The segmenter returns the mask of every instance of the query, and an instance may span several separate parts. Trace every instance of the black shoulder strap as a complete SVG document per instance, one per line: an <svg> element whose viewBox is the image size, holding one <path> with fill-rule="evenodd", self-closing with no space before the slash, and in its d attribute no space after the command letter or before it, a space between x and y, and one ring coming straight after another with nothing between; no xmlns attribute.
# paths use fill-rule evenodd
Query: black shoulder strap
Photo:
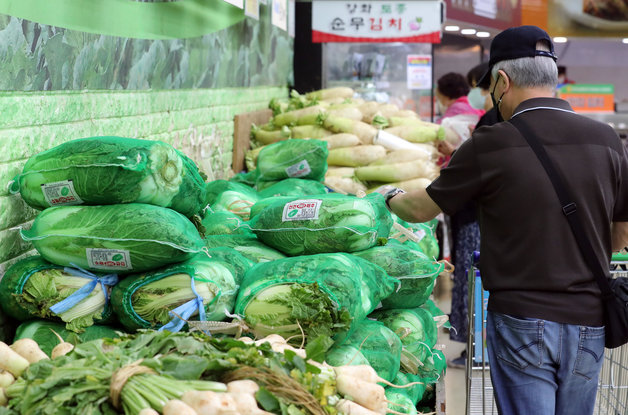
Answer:
<svg viewBox="0 0 628 415"><path fill-rule="evenodd" d="M595 276L604 298L611 298L614 294L607 280L607 274L595 254L595 252L585 231L579 216L576 205L572 200L565 182L558 173L551 161L545 149L536 136L531 130L527 124L518 117L514 117L508 121L517 129L535 153L544 168L550 179L560 202L564 214L570 226L580 250L588 266Z"/></svg>

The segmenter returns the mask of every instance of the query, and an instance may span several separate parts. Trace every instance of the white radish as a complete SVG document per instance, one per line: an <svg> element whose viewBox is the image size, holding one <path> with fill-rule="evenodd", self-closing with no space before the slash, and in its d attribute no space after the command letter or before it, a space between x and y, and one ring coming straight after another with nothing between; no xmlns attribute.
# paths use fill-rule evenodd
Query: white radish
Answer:
<svg viewBox="0 0 628 415"><path fill-rule="evenodd" d="M139 411L138 415L160 415L159 412L158 412L152 408L143 408L143 409Z"/></svg>
<svg viewBox="0 0 628 415"><path fill-rule="evenodd" d="M197 415L197 412L191 407L181 400L174 399L168 401L164 406L162 410L163 415Z"/></svg>
<svg viewBox="0 0 628 415"><path fill-rule="evenodd" d="M356 403L345 399L341 399L334 407L341 413L347 415L377 415L378 413L364 407Z"/></svg>
<svg viewBox="0 0 628 415"><path fill-rule="evenodd" d="M188 391L181 396L181 400L196 411L198 415L218 415L237 414L237 407L232 397L226 394L209 391Z"/></svg>
<svg viewBox="0 0 628 415"><path fill-rule="evenodd" d="M74 345L65 341L59 334L52 330L55 336L58 338L59 342L53 349L51 353L51 358L54 359L61 356L66 355L74 349Z"/></svg>
<svg viewBox="0 0 628 415"><path fill-rule="evenodd" d="M242 415L250 415L258 413L260 409L257 405L257 401L253 395L244 393L228 393L234 401L236 405L238 413Z"/></svg>
<svg viewBox="0 0 628 415"><path fill-rule="evenodd" d="M260 389L258 384L252 380L244 379L246 380L238 380L227 383L227 392L232 393L246 393L251 395L255 395Z"/></svg>
<svg viewBox="0 0 628 415"><path fill-rule="evenodd" d="M271 334L254 342L258 346L264 343L270 343L271 345L276 344L285 344L287 343L285 339L281 336L276 334Z"/></svg>
<svg viewBox="0 0 628 415"><path fill-rule="evenodd" d="M342 375L349 376L371 383L382 383L395 388L406 388L418 384L423 384L423 382L414 382L403 385L396 385L378 376L377 372L370 366L366 365L347 365L345 366L333 367L335 373L338 377Z"/></svg>
<svg viewBox="0 0 628 415"><path fill-rule="evenodd" d="M14 383L15 379L15 377L10 373L8 371L0 370L0 388L5 388Z"/></svg>
<svg viewBox="0 0 628 415"><path fill-rule="evenodd" d="M9 372L14 376L17 377L28 367L30 363L23 357L16 352L12 350L9 346L2 342L0 342L0 368Z"/></svg>
<svg viewBox="0 0 628 415"><path fill-rule="evenodd" d="M246 344L254 344L255 342L254 340L248 337L239 337L239 338L235 340L237 340L242 342Z"/></svg>
<svg viewBox="0 0 628 415"><path fill-rule="evenodd" d="M376 383L372 383L346 375L340 375L336 377L337 389L341 394L366 408L381 414L385 415L388 408L384 388Z"/></svg>
<svg viewBox="0 0 628 415"><path fill-rule="evenodd" d="M292 351L298 356L304 359L305 359L307 355L305 350L303 349L299 349L295 348L288 344L276 343L272 343L271 346L273 351L274 351L278 353L285 353L286 350L290 350Z"/></svg>
<svg viewBox="0 0 628 415"><path fill-rule="evenodd" d="M29 363L35 363L41 360L50 358L40 349L38 344L33 340L28 338L24 338L17 341L12 344L10 348L21 356L25 358Z"/></svg>

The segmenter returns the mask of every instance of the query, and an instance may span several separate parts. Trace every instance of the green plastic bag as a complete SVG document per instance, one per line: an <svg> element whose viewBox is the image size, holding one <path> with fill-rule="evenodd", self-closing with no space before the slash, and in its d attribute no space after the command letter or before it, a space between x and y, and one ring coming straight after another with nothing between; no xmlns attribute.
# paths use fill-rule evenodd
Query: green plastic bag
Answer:
<svg viewBox="0 0 628 415"><path fill-rule="evenodd" d="M121 324L129 331L144 328L162 328L173 332L180 331L185 325L187 320L196 319L203 321L221 321L232 313L238 289L236 278L226 264L221 260L202 253L184 262L144 274L128 276L113 288L111 299L112 306Z"/></svg>
<svg viewBox="0 0 628 415"><path fill-rule="evenodd" d="M431 314L427 311L421 308L413 309L401 309L377 310L368 317L379 320L400 337L403 347L401 358L401 366L406 373L417 374L419 369L427 356L436 343L438 335L436 325Z"/></svg>
<svg viewBox="0 0 628 415"><path fill-rule="evenodd" d="M395 411L395 413L399 413L411 415L417 415L418 412L415 406L416 404L412 402L412 399L406 394L401 392L397 389L391 388L386 388L385 393L386 398L388 402L388 406L389 410Z"/></svg>
<svg viewBox="0 0 628 415"><path fill-rule="evenodd" d="M0 303L7 314L16 319L22 321L38 318L52 319L65 322L67 330L81 332L96 322L105 323L110 321L112 313L109 303L109 293L118 280L117 275L89 274L75 268L66 268L52 264L39 256L32 256L21 260L9 267L0 281ZM76 292L80 290L88 290L84 296Z"/></svg>
<svg viewBox="0 0 628 415"><path fill-rule="evenodd" d="M21 174L15 177L9 189L13 193L21 192L22 198L32 207L41 210L51 206L70 205L101 205L127 203L144 203L171 208L189 217L199 214L204 206L204 181L193 161L167 143L155 141L117 137L90 137L70 141L31 157L26 163Z"/></svg>
<svg viewBox="0 0 628 415"><path fill-rule="evenodd" d="M257 169L258 173L257 182L264 182L281 180L289 178L294 178L309 179L317 181L322 181L327 170L328 145L325 141L317 140L290 139L272 144L264 147L259 153L257 161Z"/></svg>
<svg viewBox="0 0 628 415"><path fill-rule="evenodd" d="M145 271L185 260L204 249L204 244L197 230L190 220L174 210L152 205L132 203L128 204L95 206L64 206L49 208L40 213L35 219L31 229L21 231L22 239L31 242L43 258L56 265L79 267L92 271L122 274Z"/></svg>
<svg viewBox="0 0 628 415"><path fill-rule="evenodd" d="M433 349L427 354L422 366L418 370L418 376L422 379L425 384L432 384L437 383L444 374L445 374L447 366L447 361L442 351Z"/></svg>
<svg viewBox="0 0 628 415"><path fill-rule="evenodd" d="M207 236L204 240L206 245L209 249L221 247L225 247L232 248L245 257L255 263L273 261L287 257L282 253L267 246L263 243L259 241L255 235L250 236L246 235L216 235L214 236Z"/></svg>
<svg viewBox="0 0 628 415"><path fill-rule="evenodd" d="M421 306L429 297L433 290L435 278L444 270L444 264L432 260L420 252L411 249L391 238L386 246L377 246L354 254L371 262L381 267L391 276L397 278L400 282L400 287L382 302L383 308L413 308Z"/></svg>
<svg viewBox="0 0 628 415"><path fill-rule="evenodd" d="M399 337L382 323L368 319L364 319L358 323L350 335L340 344L338 348L334 347L328 352L325 359L327 363L333 366L353 365L362 364L361 360L358 355L354 354L351 349L357 349L379 376L389 382L393 381L400 367L400 362L402 346Z"/></svg>
<svg viewBox="0 0 628 415"><path fill-rule="evenodd" d="M437 327L440 327L441 325L449 330L452 327L448 319L448 316L439 308L435 304L430 298L420 307L430 312L434 318L437 323Z"/></svg>
<svg viewBox="0 0 628 415"><path fill-rule="evenodd" d="M258 190L258 194L261 198L265 198L283 196L304 196L326 194L327 190L326 186L322 183L317 181L304 179L290 178L278 182L269 187L262 190Z"/></svg>
<svg viewBox="0 0 628 415"><path fill-rule="evenodd" d="M399 386L411 385L411 386L400 388L387 387L387 390L395 391L404 394L409 397L414 407L421 400L425 392L426 387L422 380L419 376L399 371L396 375L392 383Z"/></svg>
<svg viewBox="0 0 628 415"><path fill-rule="evenodd" d="M379 304L380 300L391 293L395 286L396 280L390 277L380 268L360 258L347 254L337 253L287 258L265 263L258 264L249 270L244 278L236 304L236 313L244 317L245 321L253 328L253 331L259 338L274 332L287 338L295 335L295 343L300 344L302 329L309 341L321 335L329 337L336 335L336 342L342 341L344 333L348 332Z"/></svg>
<svg viewBox="0 0 628 415"><path fill-rule="evenodd" d="M418 243L407 238L407 236L398 231L391 232L391 238L397 239L409 248L414 249L423 253L429 258L436 260L439 255L439 246L435 234L436 225L439 223L435 220L423 223L407 223L393 214L393 220L412 232L419 239Z"/></svg>
<svg viewBox="0 0 628 415"><path fill-rule="evenodd" d="M35 319L22 323L16 330L14 341L26 338L35 340L43 352L50 356L53 349L60 342L55 333L57 333L65 341L76 345L76 344L98 339L107 338L115 338L120 337L121 331L117 330L113 327L101 325L95 325L88 327L80 334L70 331L65 328L64 324L45 320L39 320Z"/></svg>
<svg viewBox="0 0 628 415"><path fill-rule="evenodd" d="M373 193L363 198L334 194L322 195L289 200L281 198L265 207L251 219L251 225L255 233L262 242L289 255L297 255L339 252L353 252L367 249L385 241L391 229L392 221L381 194ZM253 211L257 211L254 206Z"/></svg>
<svg viewBox="0 0 628 415"><path fill-rule="evenodd" d="M235 278L238 286L240 285L246 273L256 262L253 261L247 258L236 250L228 247L216 247L212 248L208 248L206 252L211 258L222 261L225 266L231 271Z"/></svg>
<svg viewBox="0 0 628 415"><path fill-rule="evenodd" d="M216 180L206 184L206 203L209 207L206 213L226 211L236 214L245 220L249 219L251 206L255 204L260 199L256 191L246 185L225 180Z"/></svg>
<svg viewBox="0 0 628 415"><path fill-rule="evenodd" d="M249 224L241 219L241 217L233 213L225 211L219 211L217 212L209 213L202 219L201 223L205 230L205 235L244 235L255 236Z"/></svg>
<svg viewBox="0 0 628 415"><path fill-rule="evenodd" d="M248 172L241 172L236 174L229 179L229 181L246 185L252 188L256 185L257 177L257 170L253 170Z"/></svg>

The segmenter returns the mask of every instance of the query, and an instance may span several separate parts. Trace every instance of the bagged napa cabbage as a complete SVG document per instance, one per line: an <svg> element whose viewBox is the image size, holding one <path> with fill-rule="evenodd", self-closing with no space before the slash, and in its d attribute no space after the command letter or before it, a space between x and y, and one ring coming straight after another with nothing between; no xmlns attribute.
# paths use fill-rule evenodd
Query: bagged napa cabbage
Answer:
<svg viewBox="0 0 628 415"><path fill-rule="evenodd" d="M255 187L257 179L257 173L256 169L248 172L241 172L236 174L229 179L229 181L246 185L252 188Z"/></svg>
<svg viewBox="0 0 628 415"><path fill-rule="evenodd" d="M203 226L205 235L249 235L255 237L250 226L250 225L239 216L233 213L225 211L219 211L217 212L209 213L202 219L201 224Z"/></svg>
<svg viewBox="0 0 628 415"><path fill-rule="evenodd" d="M66 268L52 264L39 256L32 256L21 260L9 267L0 281L0 304L6 313L17 320L23 321L35 318L42 318L63 321L67 329L71 331L80 332L97 322L108 322L112 314L109 304L109 293L112 287L118 280L116 275L92 274L91 276L83 271L73 268ZM76 292L82 289L86 292L84 296ZM70 300L65 299L72 296Z"/></svg>
<svg viewBox="0 0 628 415"><path fill-rule="evenodd" d="M369 366L373 367L379 376L391 383L400 369L400 364L402 345L398 336L383 324L374 320L364 319L358 323L350 335L339 345L332 347L325 356L325 361L332 366L357 365L362 364L362 356ZM358 350L359 354L354 353Z"/></svg>
<svg viewBox="0 0 628 415"><path fill-rule="evenodd" d="M416 308L425 303L433 291L435 279L445 268L444 264L428 258L425 254L407 247L396 240L392 239L384 246L377 246L354 254L381 267L391 276L397 278L400 282L400 288L382 301L382 307L387 308Z"/></svg>
<svg viewBox="0 0 628 415"><path fill-rule="evenodd" d="M206 253L201 253L186 261L151 272L129 276L116 285L112 292L112 306L120 322L129 331L148 328L156 329L161 328L171 331L179 331L184 327L187 320L220 321L232 313L239 285L235 274L229 264L218 258L209 257Z"/></svg>
<svg viewBox="0 0 628 415"><path fill-rule="evenodd" d="M287 257L282 253L267 246L263 243L259 241L255 235L216 235L212 236L206 236L204 240L206 247L210 249L222 247L232 248L249 260L255 263L272 261Z"/></svg>
<svg viewBox="0 0 628 415"><path fill-rule="evenodd" d="M91 271L124 274L147 271L172 263L184 261L204 249L204 243L193 223L181 214L171 209L145 204L129 204L94 206L62 206L45 209L35 219L30 229L21 231L22 238L32 243L42 257L53 264L71 267L80 267Z"/></svg>
<svg viewBox="0 0 628 415"><path fill-rule="evenodd" d="M98 205L128 203L144 203L171 208L189 217L199 214L204 206L204 181L195 163L182 153L165 142L117 137L92 137L73 140L32 156L26 163L21 174L15 177L9 189L13 193L19 192L30 207L42 210L51 206L72 205Z"/></svg>
<svg viewBox="0 0 628 415"><path fill-rule="evenodd" d="M257 337L263 337L272 333L279 334L286 338L292 337L294 344L301 344L302 338L301 333L305 334L307 342L313 340L320 336L333 337L339 343L350 330L378 305L380 301L394 290L396 280L390 277L380 268L360 258L342 253L294 257L282 259L256 265L248 271L241 286L236 305L236 313L242 316Z"/></svg>
<svg viewBox="0 0 628 415"><path fill-rule="evenodd" d="M258 191L259 198L266 198L282 196L303 196L325 194L327 193L327 187L322 183L317 181L304 179L290 178L278 182L267 188Z"/></svg>
<svg viewBox="0 0 628 415"><path fill-rule="evenodd" d="M292 199L280 198L273 203L269 203L251 218L251 225L255 233L262 242L289 255L297 255L338 252L353 252L367 249L385 241L390 232L392 221L390 214L386 208L383 196L376 192L363 198L334 194L322 195L308 198ZM252 212L259 211L254 205Z"/></svg>
<svg viewBox="0 0 628 415"><path fill-rule="evenodd" d="M327 159L328 153L327 142L315 140L291 139L279 142L267 146L260 152L257 161L257 182L265 182L281 180L291 178L311 179L317 181L322 181L325 175L327 168Z"/></svg>
<svg viewBox="0 0 628 415"><path fill-rule="evenodd" d="M418 243L407 238L407 236L396 230L392 231L390 237L398 240L409 248L422 252L429 258L436 260L439 256L439 247L435 232L437 221L431 221L423 223L407 223L393 214L393 220L405 228L409 230L418 238Z"/></svg>
<svg viewBox="0 0 628 415"><path fill-rule="evenodd" d="M38 319L25 322L19 325L16 331L14 341L26 338L36 341L41 350L49 356L54 348L60 341L57 336L57 334L66 342L76 345L81 343L99 339L109 338L111 339L120 337L121 332L110 326L102 325L93 325L85 328L84 332L78 333L67 330L64 324L46 320L41 320Z"/></svg>
<svg viewBox="0 0 628 415"><path fill-rule="evenodd" d="M428 355L431 355L431 350L437 342L437 328L432 316L429 312L421 308L413 309L401 309L377 310L369 316L381 322L400 337L403 347L401 355L401 366L404 371L408 373L417 374L419 369Z"/></svg>
<svg viewBox="0 0 628 415"><path fill-rule="evenodd" d="M425 392L426 388L425 384L419 376L399 371L396 375L392 383L397 386L401 386L404 388L386 387L387 392L394 391L407 396L415 408L417 403L421 400Z"/></svg>
<svg viewBox="0 0 628 415"><path fill-rule="evenodd" d="M207 210L206 215L212 212L222 212L224 211L233 213L245 220L249 219L251 206L255 204L259 199L257 192L253 189L243 184L224 180L216 180L206 184L206 204L209 208Z"/></svg>

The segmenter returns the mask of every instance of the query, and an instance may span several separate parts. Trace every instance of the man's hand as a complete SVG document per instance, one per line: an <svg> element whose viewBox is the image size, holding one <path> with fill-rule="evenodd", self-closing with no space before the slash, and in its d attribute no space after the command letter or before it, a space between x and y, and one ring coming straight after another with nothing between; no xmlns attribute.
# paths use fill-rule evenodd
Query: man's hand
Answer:
<svg viewBox="0 0 628 415"><path fill-rule="evenodd" d="M385 197L383 198L387 198L387 196L391 194L396 190L398 190L399 189L391 185L382 185L373 191L379 193Z"/></svg>

